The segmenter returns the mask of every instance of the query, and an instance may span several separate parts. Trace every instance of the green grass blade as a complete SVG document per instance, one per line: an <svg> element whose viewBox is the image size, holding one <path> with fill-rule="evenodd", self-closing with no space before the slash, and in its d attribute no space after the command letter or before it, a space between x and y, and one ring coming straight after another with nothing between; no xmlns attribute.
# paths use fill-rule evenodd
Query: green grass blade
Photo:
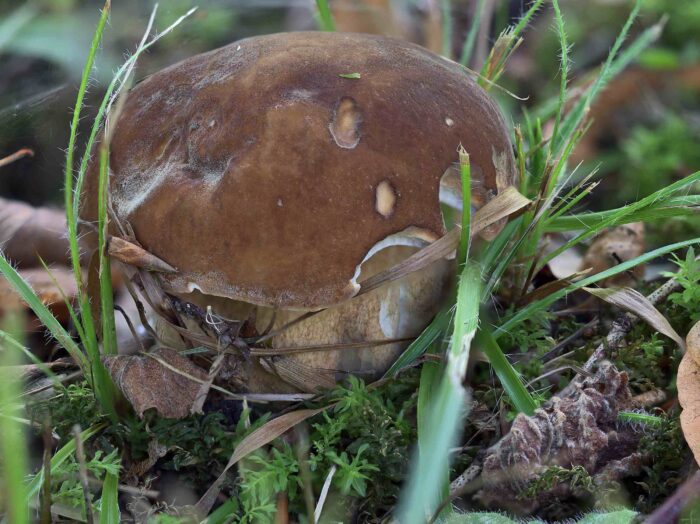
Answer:
<svg viewBox="0 0 700 524"><path fill-rule="evenodd" d="M59 343L70 355L81 368L85 374L89 374L90 366L85 356L76 343L51 312L40 300L29 285L10 264L5 257L4 254L0 254L0 271L4 276L13 288L28 305L47 329Z"/></svg>
<svg viewBox="0 0 700 524"><path fill-rule="evenodd" d="M476 39L480 27L483 9L486 0L477 0L477 4L472 22L463 46L459 62L462 66L468 66L471 60Z"/></svg>
<svg viewBox="0 0 700 524"><path fill-rule="evenodd" d="M209 515L203 524L228 524L234 522L234 519L237 515L239 506L238 501L234 498L230 498Z"/></svg>
<svg viewBox="0 0 700 524"><path fill-rule="evenodd" d="M586 287L629 270L638 265L643 264L658 257L694 244L700 244L700 238L695 238L690 240L680 242L665 246L652 251L630 260L624 262L604 271L578 281L564 289L551 294L540 300L531 303L521 309L512 317L498 328L494 335L495 339L499 338L503 333L510 331L522 322L537 312L547 308L555 302L563 298L568 294L581 288Z"/></svg>
<svg viewBox="0 0 700 524"><path fill-rule="evenodd" d="M477 335L476 341L487 356L489 361L506 393L517 410L529 416L533 414L535 409L538 407L536 402L527 390L521 381L519 373L515 370L506 357L491 333L483 328Z"/></svg>
<svg viewBox="0 0 700 524"><path fill-rule="evenodd" d="M620 60L615 60L639 12L641 5L641 0L636 0L635 5L617 38L596 80L577 103L562 122L558 135L549 148L554 156L558 155L570 137L582 122L591 104L608 82L653 41L654 34L658 36L658 30L651 32L645 31L635 41L622 56Z"/></svg>
<svg viewBox="0 0 700 524"><path fill-rule="evenodd" d="M98 134L105 117L117 96L128 80L139 57L147 50L162 38L171 32L189 16L196 11L196 7L191 9L165 29L153 37L150 41L146 41L151 30L155 18L157 3L148 22L146 31L142 40L133 53L116 72L106 90L96 114L79 168L74 192L77 196L73 202L73 212L75 217L79 215L79 198L81 194L87 169Z"/></svg>
<svg viewBox="0 0 700 524"><path fill-rule="evenodd" d="M102 325L102 340L104 354L113 355L117 353L116 332L114 314L113 291L111 276L111 268L110 259L106 252L107 216L108 188L108 170L109 154L108 145L104 141L100 148L100 158L98 208L98 239L99 261L99 277Z"/></svg>
<svg viewBox="0 0 700 524"><path fill-rule="evenodd" d="M0 330L0 347L4 350L13 350L16 352L22 353L31 361L57 386L62 385L58 378L49 367L21 343L5 331Z"/></svg>
<svg viewBox="0 0 700 524"><path fill-rule="evenodd" d="M452 47L453 25L451 0L441 0L441 7L442 37L442 55L448 58L452 59Z"/></svg>
<svg viewBox="0 0 700 524"><path fill-rule="evenodd" d="M89 51L83 71L71 122L69 140L66 157L64 184L64 196L72 266L78 290L79 301L81 305L81 313L83 317L83 324L92 324L90 309L86 299L84 299L85 292L82 276L82 270L80 262L80 249L78 243L77 220L73 204L74 159L79 121L85 95L88 86L89 78L93 68L96 54L100 44L110 10L110 0L107 0L101 14ZM89 333L87 327L85 332Z"/></svg>
<svg viewBox="0 0 700 524"><path fill-rule="evenodd" d="M12 406L17 405L16 401L21 395L21 387L18 383L17 375L9 371L9 367L16 365L21 362L16 351L12 351L9 347L5 346L0 349L0 405L5 416L0 417L0 456L3 493L1 501L6 519L13 523L24 524L29 522L29 516L26 501L26 486L24 482L28 464L26 442L26 438L22 424L15 417L11 416Z"/></svg>
<svg viewBox="0 0 700 524"><path fill-rule="evenodd" d="M120 513L118 499L118 475L107 473L104 480L102 489L99 520L99 524L120 524Z"/></svg>
<svg viewBox="0 0 700 524"><path fill-rule="evenodd" d="M389 370L385 373L385 377L393 376L401 370L409 365L422 355L427 352L431 345L443 336L449 327L451 315L451 307L443 307L438 313L428 326L422 332L417 339L413 341L394 363Z"/></svg>
<svg viewBox="0 0 700 524"><path fill-rule="evenodd" d="M594 235L604 228L620 223L634 213L645 209L669 198L675 193L691 185L700 180L700 171L667 186L650 195L616 210L613 214L608 215L594 227L586 230L564 244L550 253L539 262L538 269L542 268L551 260L560 254Z"/></svg>
<svg viewBox="0 0 700 524"><path fill-rule="evenodd" d="M399 507L399 522L411 524L426 523L426 517L434 512L442 494L442 489L449 465L449 451L457 441L467 409L467 401L468 395L462 384L466 369L471 343L477 328L481 292L480 287L481 281L479 268L474 262L466 262L458 286L454 326L444 374L427 410L427 421L419 447L419 452L407 485L401 497Z"/></svg>
<svg viewBox="0 0 700 524"><path fill-rule="evenodd" d="M557 34L560 42L560 61L560 85L557 112L556 111L555 121L550 141L550 145L556 142L557 137L562 115L564 111L566 102L567 85L569 68L569 48L565 26L558 0L552 0L555 16Z"/></svg>
<svg viewBox="0 0 700 524"><path fill-rule="evenodd" d="M652 203L649 207L628 214L620 215L621 208L597 212L592 212L554 217L548 220L545 227L546 232L564 232L585 229L599 229L601 223L608 223L610 227L638 221L647 222L670 218L697 215L700 211L700 195L689 195L678 197L673 197ZM618 217L610 222L610 218Z"/></svg>
<svg viewBox="0 0 700 524"><path fill-rule="evenodd" d="M80 340L87 340L86 336L79 318L72 304L59 284L53 273L43 259L39 258L42 266L48 274L54 285L58 290L66 307Z"/></svg>
<svg viewBox="0 0 700 524"><path fill-rule="evenodd" d="M52 474L71 456L76 452L76 440L73 438L58 450L51 459L50 464ZM37 495L41 486L43 479L43 470L41 470L35 475L34 475L27 488L27 500L30 500ZM85 442L107 427L108 423L101 423L81 432L81 440Z"/></svg>
<svg viewBox="0 0 700 524"><path fill-rule="evenodd" d="M529 23L531 19L544 3L544 0L536 0L530 8L521 18L516 25L511 28L506 29L502 34L508 33L510 37L508 48L501 54L497 64L492 64L489 68L489 60L485 63L480 72L481 76L491 81L492 83L497 82L506 62L510 56L514 47L520 40L520 36ZM495 75L491 77L488 73L489 69ZM480 85L485 86L480 81Z"/></svg>
<svg viewBox="0 0 700 524"><path fill-rule="evenodd" d="M458 252L458 259L459 267L463 266L468 258L469 254L471 239L471 173L469 153L460 145L459 152L460 171L462 188L462 203L461 234Z"/></svg>
<svg viewBox="0 0 700 524"><path fill-rule="evenodd" d="M332 32L336 30L335 23L331 12L327 0L316 0L316 3L318 11L319 27L324 31Z"/></svg>

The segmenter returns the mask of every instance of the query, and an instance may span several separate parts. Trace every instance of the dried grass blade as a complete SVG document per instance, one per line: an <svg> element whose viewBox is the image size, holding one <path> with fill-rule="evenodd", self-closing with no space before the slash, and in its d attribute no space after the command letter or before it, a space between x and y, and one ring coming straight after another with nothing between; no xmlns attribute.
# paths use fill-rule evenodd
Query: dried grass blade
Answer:
<svg viewBox="0 0 700 524"><path fill-rule="evenodd" d="M222 484L229 469L246 456L269 443L305 420L331 407L327 406L319 409L306 409L290 412L268 422L247 436L235 449L223 471L197 503L195 507L200 515L208 515L220 491Z"/></svg>
<svg viewBox="0 0 700 524"><path fill-rule="evenodd" d="M631 288L596 288L584 287L583 289L589 293L642 319L659 332L667 336L676 342L680 348L685 349L685 343L661 312L643 295L637 291Z"/></svg>
<svg viewBox="0 0 700 524"><path fill-rule="evenodd" d="M420 250L400 263L361 282L361 290L356 296L362 295L380 287L385 284L399 279L410 273L420 270L433 262L450 254L459 246L461 229L456 227L438 240ZM511 186L500 193L476 212L472 218L471 232L473 236L503 219L515 214L531 204L531 201L521 194L516 188Z"/></svg>
<svg viewBox="0 0 700 524"><path fill-rule="evenodd" d="M456 227L436 241L415 253L400 263L365 280L360 283L361 288L356 296L360 296L376 289L390 282L392 282L421 269L438 260L447 256L455 250L459 244L460 238L461 228Z"/></svg>

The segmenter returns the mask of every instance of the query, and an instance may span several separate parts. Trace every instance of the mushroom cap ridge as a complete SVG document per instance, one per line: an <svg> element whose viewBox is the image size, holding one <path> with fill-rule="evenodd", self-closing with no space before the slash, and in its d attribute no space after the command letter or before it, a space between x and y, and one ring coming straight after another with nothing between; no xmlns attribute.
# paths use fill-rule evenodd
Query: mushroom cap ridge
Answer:
<svg viewBox="0 0 700 524"><path fill-rule="evenodd" d="M315 309L344 301L357 293L356 271L372 247L389 236L409 230L432 241L445 232L438 198L442 175L458 160L457 149L461 142L471 157L474 201L479 206L515 181L516 175L508 130L497 106L460 66L411 43L383 37L348 33L298 32L254 37L185 60L146 78L132 89L123 108L110 147L110 190L113 207L120 220L129 222L142 246L178 269L178 274L162 276L165 284L173 292L199 291L265 306ZM86 184L83 218L95 218L97 168L92 164ZM357 80L340 76L359 72Z"/></svg>

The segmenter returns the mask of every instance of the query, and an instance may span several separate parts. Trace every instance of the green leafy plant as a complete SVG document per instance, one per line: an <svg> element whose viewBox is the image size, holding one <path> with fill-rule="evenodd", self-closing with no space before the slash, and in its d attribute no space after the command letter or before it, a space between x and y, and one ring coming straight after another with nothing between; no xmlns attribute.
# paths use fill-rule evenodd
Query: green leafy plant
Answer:
<svg viewBox="0 0 700 524"><path fill-rule="evenodd" d="M696 257L694 248L691 246L687 251L684 259L674 256L673 262L679 267L677 273L665 273L665 276L674 278L680 285L682 290L670 295L669 300L671 303L683 309L691 316L690 323L693 323L700 319L700 261Z"/></svg>

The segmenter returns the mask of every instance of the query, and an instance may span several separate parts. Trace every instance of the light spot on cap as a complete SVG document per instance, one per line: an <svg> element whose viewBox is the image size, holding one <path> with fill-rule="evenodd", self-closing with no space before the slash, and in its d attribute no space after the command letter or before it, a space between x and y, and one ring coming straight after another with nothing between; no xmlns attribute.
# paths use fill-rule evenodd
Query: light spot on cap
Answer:
<svg viewBox="0 0 700 524"><path fill-rule="evenodd" d="M448 117L446 118L445 119L445 124L449 127L455 126L454 125L454 120Z"/></svg>
<svg viewBox="0 0 700 524"><path fill-rule="evenodd" d="M360 128L362 121L362 115L354 99L348 97L344 97L340 99L334 112L332 121L329 125L329 129L332 136L337 145L342 148L351 149L355 148L360 140Z"/></svg>
<svg viewBox="0 0 700 524"><path fill-rule="evenodd" d="M277 202L277 206L279 207L283 207L283 203L282 198L278 198Z"/></svg>
<svg viewBox="0 0 700 524"><path fill-rule="evenodd" d="M387 180L382 180L377 186L375 193L375 208L378 213L385 218L389 218L393 214L397 198L396 192L392 186Z"/></svg>

